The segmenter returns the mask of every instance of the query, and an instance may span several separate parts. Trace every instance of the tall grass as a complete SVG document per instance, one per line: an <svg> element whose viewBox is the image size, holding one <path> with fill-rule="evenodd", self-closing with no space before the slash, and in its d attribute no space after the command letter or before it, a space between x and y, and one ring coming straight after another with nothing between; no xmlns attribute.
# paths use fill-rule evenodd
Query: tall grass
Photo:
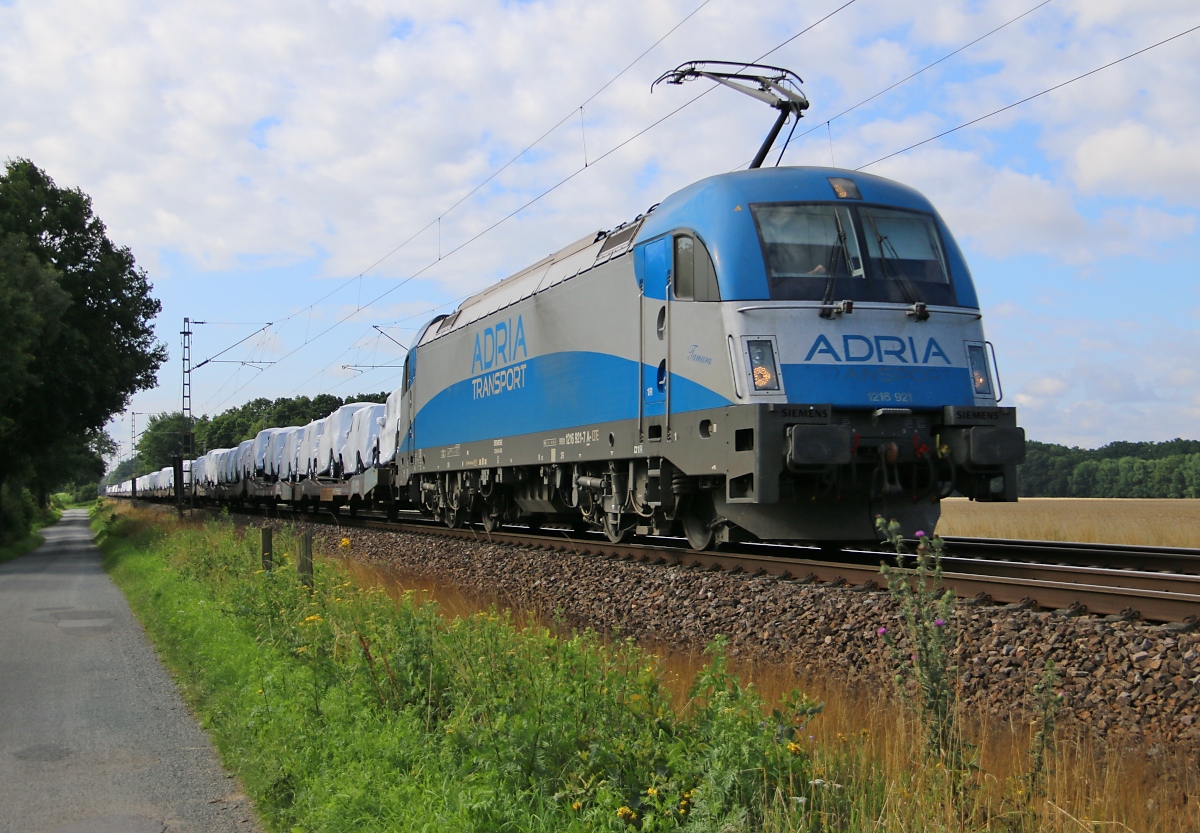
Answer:
<svg viewBox="0 0 1200 833"><path fill-rule="evenodd" d="M502 611L492 600L393 572L319 559L314 593L301 589L288 562L296 544L288 532L276 537L277 570L259 573L252 543L221 524L164 529L141 521L120 521L109 544L110 566L181 679L229 765L238 771L271 828L278 830L621 830L1022 831L1134 830L1149 833L1200 829L1194 763L1175 765L1056 738L1046 748L1044 781L1032 791L1030 751L1036 728L1020 720L1006 725L963 711L959 726L978 753L965 792L961 777L927 756L928 734L915 715L899 706L894 690L854 691L820 673L726 660L719 644L708 653L687 653L590 634L577 635L532 613Z"/></svg>
<svg viewBox="0 0 1200 833"><path fill-rule="evenodd" d="M971 810L978 817L958 829L1063 831L1072 830L1133 830L1150 833L1200 830L1200 765L1188 750L1133 750L1109 747L1061 733L1047 737L1045 748L1038 741L1038 731L1053 713L1048 697L1044 708L1030 720L1013 711L1001 719L972 709L960 709L961 733L976 755L971 774L977 784ZM820 716L809 721L799 740L807 744L815 776L860 792L859 785L874 785L867 793L875 803L859 807L855 818L866 819L863 829L880 829L875 822L884 818L888 829L925 831L931 803L946 813L941 781L926 778L941 771L927 761L928 731L902 706L894 688L871 689L853 688L813 666L807 669L745 660L730 660L729 669L745 684L754 686L766 703L776 703L789 692L800 689L825 706ZM442 609L462 616L497 605L499 600L388 566L361 562L348 557L342 563L358 582L382 587L396 599L408 591L438 602ZM708 660L704 654L672 644L646 644L676 708L685 708L692 682ZM523 621L555 625L525 609L512 612ZM818 796L837 788L811 785ZM831 829L860 829L841 821ZM881 637L879 651L889 650ZM951 815L948 829L958 823Z"/></svg>

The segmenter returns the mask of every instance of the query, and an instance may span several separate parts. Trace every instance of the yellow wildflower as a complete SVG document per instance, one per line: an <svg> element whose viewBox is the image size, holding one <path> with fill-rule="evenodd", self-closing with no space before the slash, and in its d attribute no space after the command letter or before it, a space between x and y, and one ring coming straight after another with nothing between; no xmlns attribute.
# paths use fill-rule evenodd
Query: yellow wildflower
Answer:
<svg viewBox="0 0 1200 833"><path fill-rule="evenodd" d="M323 617L319 614L314 614L309 616L304 619L305 623L310 622L322 621Z"/></svg>
<svg viewBox="0 0 1200 833"><path fill-rule="evenodd" d="M575 811L579 811L580 810L582 806L581 802L577 801L571 805L573 810Z"/></svg>
<svg viewBox="0 0 1200 833"><path fill-rule="evenodd" d="M627 806L620 806L617 811L617 815L619 819L625 822L630 822L637 819L637 813Z"/></svg>
<svg viewBox="0 0 1200 833"><path fill-rule="evenodd" d="M344 549L351 547L351 542L349 538L343 537L339 543L339 547Z"/></svg>
<svg viewBox="0 0 1200 833"><path fill-rule="evenodd" d="M648 796L654 797L658 795L658 790L654 787L650 787L645 791Z"/></svg>
<svg viewBox="0 0 1200 833"><path fill-rule="evenodd" d="M803 753L803 749L800 745L790 741L787 745L787 749L790 754L795 755L799 755Z"/></svg>
<svg viewBox="0 0 1200 833"><path fill-rule="evenodd" d="M296 653L303 653L307 651L307 647L305 646L301 646L296 649Z"/></svg>

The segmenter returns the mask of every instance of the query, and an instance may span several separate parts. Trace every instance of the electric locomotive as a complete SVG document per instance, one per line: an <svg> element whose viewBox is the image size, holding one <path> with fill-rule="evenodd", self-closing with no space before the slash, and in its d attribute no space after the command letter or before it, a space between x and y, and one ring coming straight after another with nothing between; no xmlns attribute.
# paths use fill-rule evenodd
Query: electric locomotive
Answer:
<svg viewBox="0 0 1200 833"><path fill-rule="evenodd" d="M425 325L406 358L402 387L389 402L381 445L392 468L395 496L456 526L478 518L487 530L506 522L543 523L548 519L601 529L615 542L637 533L683 533L697 550L740 538L831 543L875 541L877 514L897 519L907 533L934 530L943 498L956 492L977 500L1012 501L1017 497L1016 466L1024 460L1025 438L1013 408L1003 406L994 352L984 336L978 300L963 254L934 206L914 189L877 176L837 168L760 167L783 126L809 107L794 73L777 67L693 61L663 75L655 84L706 78L767 102L780 114L748 170L711 177L685 188L626 225L590 235L486 290Z"/></svg>
<svg viewBox="0 0 1200 833"><path fill-rule="evenodd" d="M411 503L455 526L478 517L488 529L506 522L569 521L605 530L611 539L681 530L696 549L747 536L765 540L832 542L874 541L876 514L898 519L907 532L935 529L941 499L955 491L978 500L1016 500L1016 465L1024 459L1024 437L1013 408L1001 407L993 354L984 336L977 296L961 251L933 206L917 191L883 178L837 168L755 169L711 177L673 194L649 213L613 231L590 236L467 300L453 314L436 318L422 330L406 360L395 442L395 481Z"/></svg>

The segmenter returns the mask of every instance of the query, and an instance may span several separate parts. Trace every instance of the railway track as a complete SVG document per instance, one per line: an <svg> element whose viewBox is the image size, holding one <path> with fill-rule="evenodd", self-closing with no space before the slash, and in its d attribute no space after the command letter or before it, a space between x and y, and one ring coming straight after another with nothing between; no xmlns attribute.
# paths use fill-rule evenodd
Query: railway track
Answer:
<svg viewBox="0 0 1200 833"><path fill-rule="evenodd" d="M1200 614L1200 551L1174 549L956 538L947 540L948 556L943 559L943 581L957 596L978 602L1060 610L1066 615L1097 614L1169 622ZM609 558L774 577L824 586L874 590L880 583L879 563L893 559L883 551L842 550L833 561L814 548L746 544L730 552L696 552L675 538L616 545L597 535L581 535L565 530L483 532L473 528L451 530L435 523L339 518L338 523L472 540L485 540Z"/></svg>
<svg viewBox="0 0 1200 833"><path fill-rule="evenodd" d="M944 585L970 604L1049 609L1065 616L1093 615L1167 623L1200 615L1200 550L993 539L947 538L942 564ZM879 550L857 549L834 550L770 544L742 544L728 550L701 552L690 549L683 539L653 538L626 544L612 544L603 535L551 528L536 531L517 526L489 533L477 527L451 529L416 515L391 522L379 517L349 517L325 512L315 515L280 511L279 516L352 528L367 528L477 541L485 541L634 562L749 575L868 592L882 589L881 562L894 563L895 555Z"/></svg>
<svg viewBox="0 0 1200 833"><path fill-rule="evenodd" d="M1048 564L1062 564L1178 574L1200 575L1200 550L1195 549L1049 541L1027 541L1007 539L981 539L954 537L945 537L946 546L959 556L1022 561L1036 560Z"/></svg>

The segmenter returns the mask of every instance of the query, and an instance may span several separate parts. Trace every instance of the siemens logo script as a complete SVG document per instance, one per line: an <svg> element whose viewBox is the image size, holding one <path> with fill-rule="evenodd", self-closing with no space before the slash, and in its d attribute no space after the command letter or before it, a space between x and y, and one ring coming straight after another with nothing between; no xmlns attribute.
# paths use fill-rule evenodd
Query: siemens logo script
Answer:
<svg viewBox="0 0 1200 833"><path fill-rule="evenodd" d="M518 316L514 328L512 320L502 321L486 328L475 336L471 374L513 364L521 358L528 358L528 353L522 317Z"/></svg>
<svg viewBox="0 0 1200 833"><path fill-rule="evenodd" d="M810 362L817 358L824 357L823 361L858 363L868 362L910 364L926 364L941 362L948 366L953 363L934 338L928 338L920 350L914 337L903 338L896 336L877 335L872 338L864 335L848 334L842 336L840 350L823 333L816 337L804 360Z"/></svg>

